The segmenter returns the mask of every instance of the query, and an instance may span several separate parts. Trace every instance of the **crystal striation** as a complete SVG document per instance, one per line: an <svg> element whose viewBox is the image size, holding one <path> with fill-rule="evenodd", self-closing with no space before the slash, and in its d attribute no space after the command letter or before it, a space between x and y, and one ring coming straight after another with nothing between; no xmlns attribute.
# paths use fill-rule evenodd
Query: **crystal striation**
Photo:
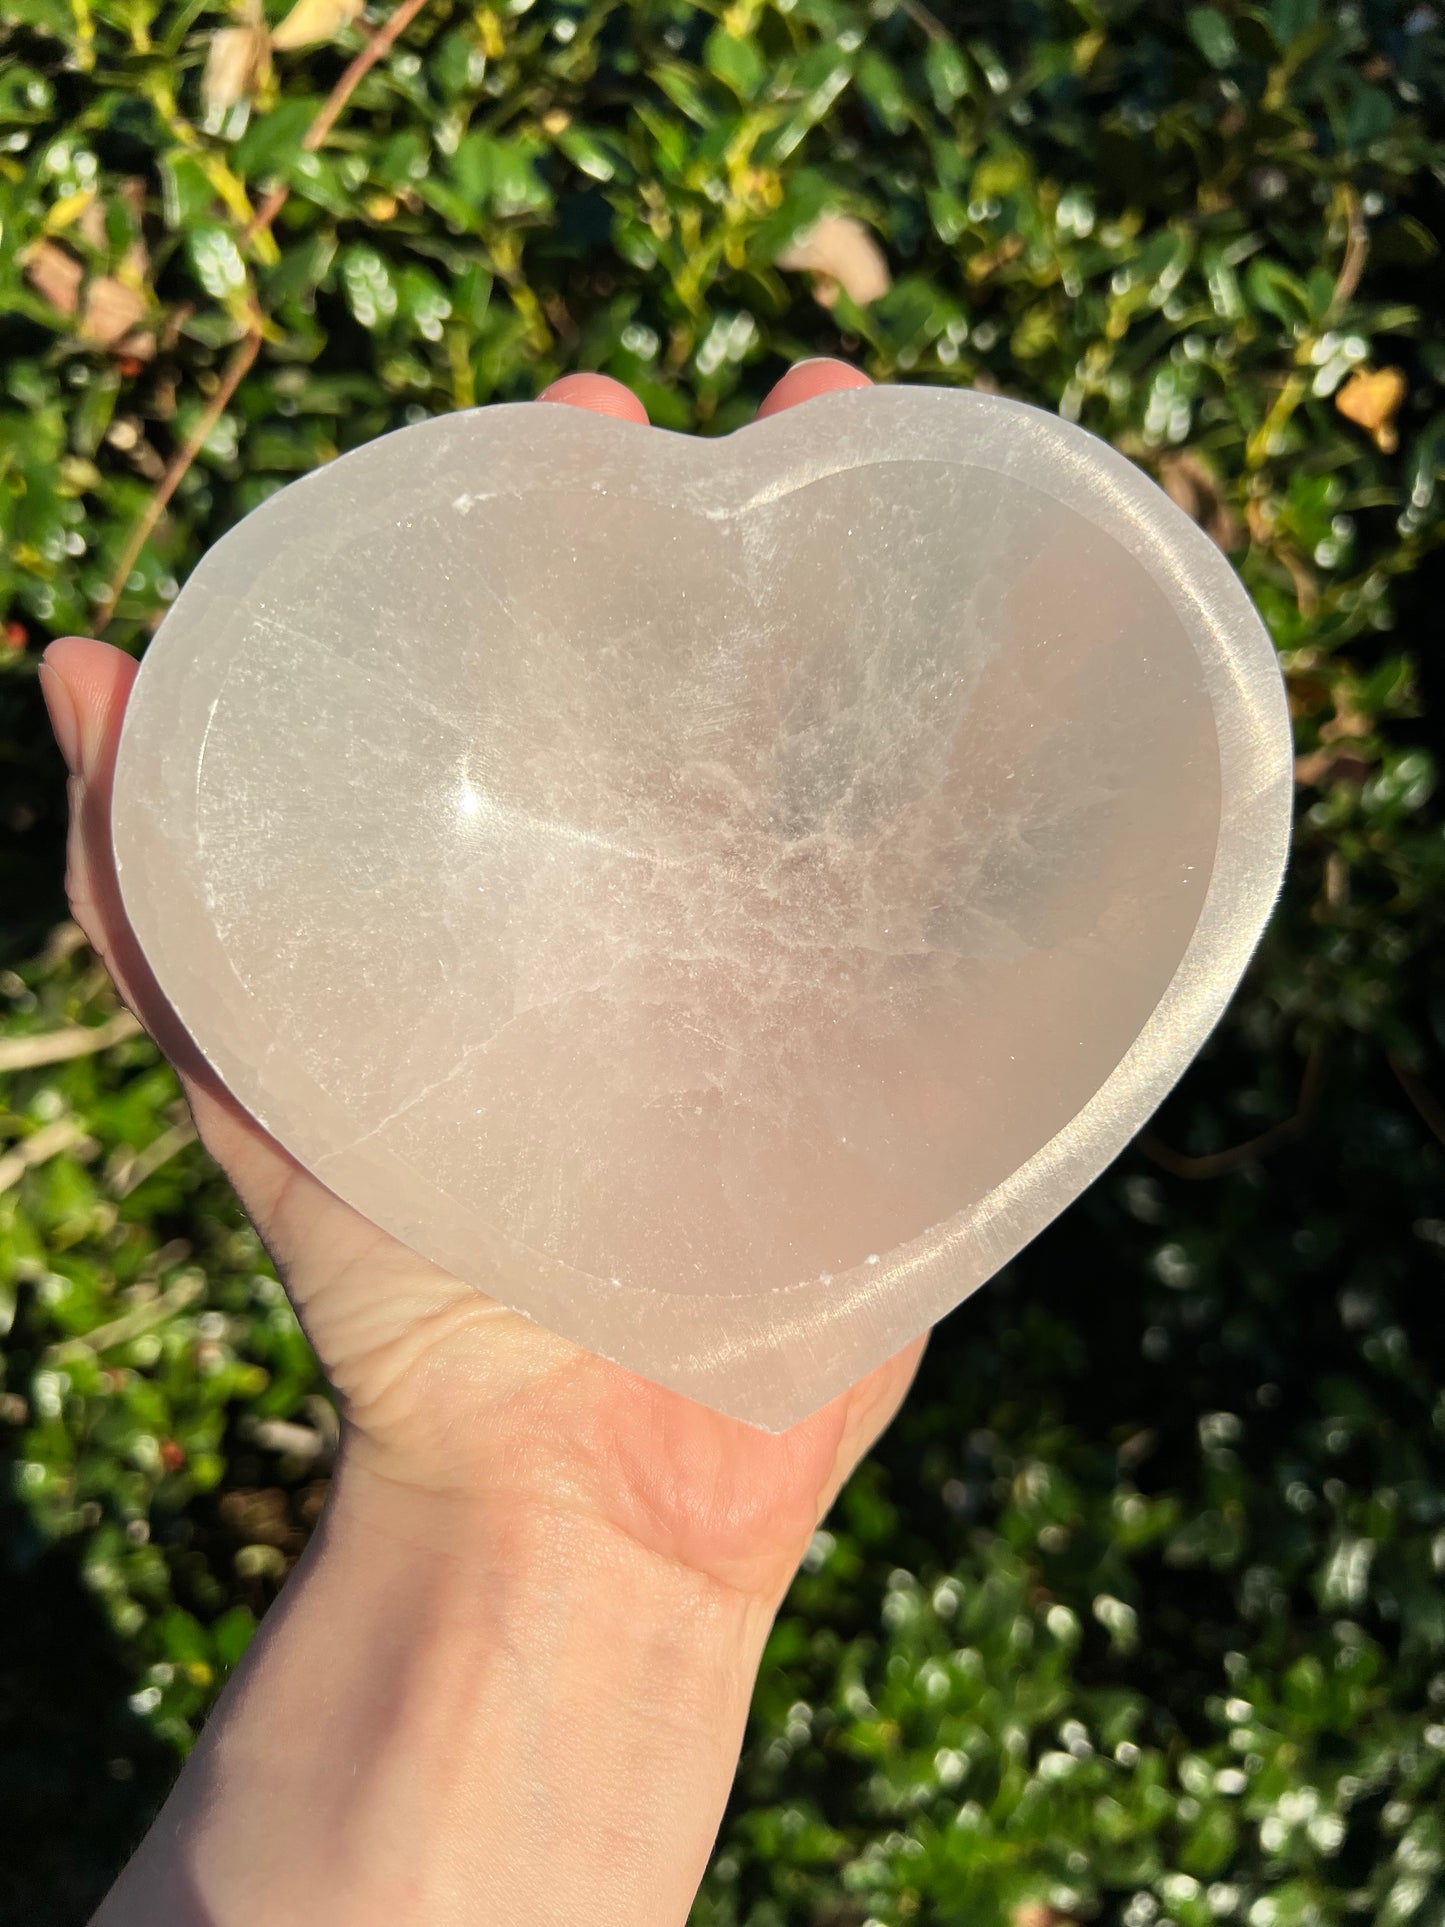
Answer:
<svg viewBox="0 0 1445 1927"><path fill-rule="evenodd" d="M777 1429L814 1409L989 1277L1093 1178L1147 1119L1219 1018L1268 914L1287 850L1291 750L1280 676L1268 638L1223 556L1149 480L1083 431L999 397L913 388L830 395L713 442L680 437L558 406L504 406L447 417L386 436L274 495L206 556L146 653L121 746L113 831L126 908L154 972L205 1056L245 1108L341 1197L427 1258L592 1349L748 1421Z"/></svg>

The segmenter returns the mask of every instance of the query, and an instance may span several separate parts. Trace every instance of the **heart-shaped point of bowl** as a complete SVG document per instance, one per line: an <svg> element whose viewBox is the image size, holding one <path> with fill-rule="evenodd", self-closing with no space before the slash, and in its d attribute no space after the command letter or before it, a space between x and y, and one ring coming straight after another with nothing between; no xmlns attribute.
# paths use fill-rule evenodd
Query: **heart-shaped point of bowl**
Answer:
<svg viewBox="0 0 1445 1927"><path fill-rule="evenodd" d="M1140 1127L1202 1043L1234 988L1277 891L1288 840L1291 748L1280 677L1269 640L1223 556L1151 482L1093 437L1022 404L949 390L880 389L827 396L716 441L681 438L561 407L505 406L439 419L383 438L274 495L206 556L150 647L125 721L113 821L124 903L155 974L201 1051L242 1104L336 1193L420 1254L582 1344L743 1419L777 1429L817 1407L981 1284L1082 1189Z"/></svg>

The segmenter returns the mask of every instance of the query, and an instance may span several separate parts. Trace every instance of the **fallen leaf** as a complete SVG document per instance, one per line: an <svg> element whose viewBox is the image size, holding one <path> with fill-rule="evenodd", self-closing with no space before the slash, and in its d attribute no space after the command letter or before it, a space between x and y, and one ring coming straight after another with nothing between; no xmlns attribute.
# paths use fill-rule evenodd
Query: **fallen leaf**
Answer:
<svg viewBox="0 0 1445 1927"><path fill-rule="evenodd" d="M154 338L138 328L147 311L147 300L135 285L112 276L100 276L86 283L83 263L66 249L50 241L40 241L28 251L23 264L27 281L62 315L77 322L76 332L81 338L144 360L154 353Z"/></svg>
<svg viewBox="0 0 1445 1927"><path fill-rule="evenodd" d="M858 306L866 306L882 297L892 285L886 258L871 232L856 217L828 213L795 239L789 248L778 257L777 265L785 270L804 271L813 274L815 298L825 307L833 307L840 289Z"/></svg>
<svg viewBox="0 0 1445 1927"><path fill-rule="evenodd" d="M1365 738L1373 733L1373 725L1370 717L1357 707L1350 693L1343 691L1336 694L1334 715L1320 726L1319 734L1322 741L1329 742Z"/></svg>
<svg viewBox="0 0 1445 1927"><path fill-rule="evenodd" d="M242 25L218 29L212 36L201 84L202 98L208 116L222 115L240 102L251 98L270 72L270 38L264 24L257 18Z"/></svg>
<svg viewBox="0 0 1445 1927"><path fill-rule="evenodd" d="M1243 541L1244 532L1239 520L1223 496L1217 478L1206 464L1193 450L1167 452L1159 461L1159 479L1164 491L1227 553L1237 549Z"/></svg>
<svg viewBox="0 0 1445 1927"><path fill-rule="evenodd" d="M333 40L337 33L360 17L365 0L297 0L295 5L271 35L271 48L286 51Z"/></svg>
<svg viewBox="0 0 1445 1927"><path fill-rule="evenodd" d="M82 263L66 249L53 242L42 240L27 251L23 265L25 277L41 296L63 315L72 316L77 313L84 274Z"/></svg>
<svg viewBox="0 0 1445 1927"><path fill-rule="evenodd" d="M147 304L144 296L136 288L108 275L91 282L86 290L81 317L80 334L108 348L118 348L123 342L131 354L139 354L139 346L128 339L146 313Z"/></svg>
<svg viewBox="0 0 1445 1927"><path fill-rule="evenodd" d="M1364 758L1352 752L1338 753L1331 749L1321 748L1296 758L1294 768L1296 782L1302 785L1323 787L1332 782L1361 786L1372 771L1372 765Z"/></svg>
<svg viewBox="0 0 1445 1927"><path fill-rule="evenodd" d="M1374 726L1371 719L1356 702L1356 691L1347 684L1342 683L1325 692L1333 707L1333 713L1318 727L1319 747L1295 759L1295 779L1302 784L1322 785L1332 782L1362 783L1371 772L1372 764L1368 756L1351 746L1373 735ZM1297 691L1302 699L1308 699L1309 690L1307 684Z"/></svg>
<svg viewBox="0 0 1445 1927"><path fill-rule="evenodd" d="M1375 370L1361 369L1351 376L1336 393L1335 404L1338 412L1370 434L1380 452L1391 453L1398 445L1398 436L1393 421L1406 395L1407 385L1404 372L1394 366Z"/></svg>

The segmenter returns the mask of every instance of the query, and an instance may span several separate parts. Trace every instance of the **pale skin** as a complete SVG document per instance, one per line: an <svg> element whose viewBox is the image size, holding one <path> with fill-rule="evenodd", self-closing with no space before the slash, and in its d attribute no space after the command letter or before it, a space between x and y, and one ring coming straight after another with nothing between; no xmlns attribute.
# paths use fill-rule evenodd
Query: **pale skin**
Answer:
<svg viewBox="0 0 1445 1927"><path fill-rule="evenodd" d="M272 1255L341 1403L343 1440L329 1501L311 1544L233 1679L150 1833L95 1918L105 1927L218 1927L483 1923L509 1927L676 1927L685 1921L727 1799L763 1642L798 1562L844 1480L896 1411L916 1367L921 1340L785 1435L763 1435L581 1351L416 1258L319 1185L225 1095L170 1014L125 922L110 855L110 793L119 730L137 665L107 644L69 637L48 649L40 677L72 783L68 883L73 912L130 1006L177 1067L201 1137L230 1177ZM641 403L616 381L582 374L556 383L542 399L646 424ZM844 364L821 360L791 369L762 405L766 414L867 379Z"/></svg>

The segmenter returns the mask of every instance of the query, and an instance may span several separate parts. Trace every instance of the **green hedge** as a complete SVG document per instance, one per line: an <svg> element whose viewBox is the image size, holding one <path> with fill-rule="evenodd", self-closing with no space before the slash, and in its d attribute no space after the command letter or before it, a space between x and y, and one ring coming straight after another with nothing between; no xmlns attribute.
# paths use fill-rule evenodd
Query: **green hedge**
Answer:
<svg viewBox="0 0 1445 1927"><path fill-rule="evenodd" d="M842 351L880 378L998 387L1077 418L1158 475L1229 551L1273 630L1288 677L1301 754L1297 846L1283 904L1233 1013L1154 1128L1060 1223L939 1333L907 1414L819 1536L769 1649L735 1801L695 1915L698 1927L836 1927L967 1921L971 1927L1445 1922L1445 1353L1445 1002L1439 971L1445 855L1428 724L1445 697L1439 644L1445 355L1441 268L1445 30L1433 5L1289 0L1181 8L1160 0L874 0L621 0L466 7L429 0L312 151L302 144L330 90L386 13L314 0L266 60L253 17L194 0L10 0L0 64L0 1047L116 1014L109 984L61 919L62 781L41 720L34 665L49 635L91 628L140 521L251 332L261 345L124 580L109 636L138 649L195 559L237 517L293 475L408 419L533 392L561 370L598 367L634 384L661 425L719 433L739 424L792 358ZM34 1927L81 1918L152 1805L316 1517L334 1426L313 1362L231 1194L189 1138L173 1078L142 1039L0 1075L0 1435L13 1469L0 1560L0 1918ZM841 292L799 238L841 215L882 254ZM279 185L289 192L268 228L245 230Z"/></svg>

